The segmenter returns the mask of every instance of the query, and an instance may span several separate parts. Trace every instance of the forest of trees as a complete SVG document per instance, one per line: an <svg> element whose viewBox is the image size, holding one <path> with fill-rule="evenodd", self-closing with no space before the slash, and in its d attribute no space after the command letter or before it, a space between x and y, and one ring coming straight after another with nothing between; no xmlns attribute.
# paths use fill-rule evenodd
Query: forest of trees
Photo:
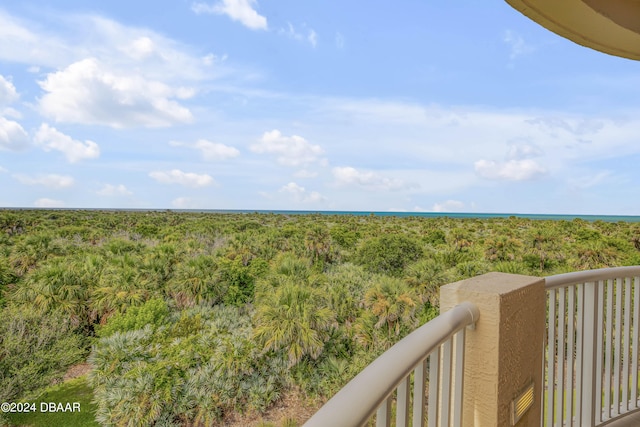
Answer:
<svg viewBox="0 0 640 427"><path fill-rule="evenodd" d="M348 215L223 214L162 211L0 210L0 402L16 401L60 380L69 367L87 360L92 367L87 380L94 393L97 421L104 425L204 425L221 424L238 414L261 414L294 391L316 405L327 399L365 366L409 332L438 314L438 286L492 271L541 276L586 269L640 264L640 223L530 220L521 218L467 219Z"/></svg>

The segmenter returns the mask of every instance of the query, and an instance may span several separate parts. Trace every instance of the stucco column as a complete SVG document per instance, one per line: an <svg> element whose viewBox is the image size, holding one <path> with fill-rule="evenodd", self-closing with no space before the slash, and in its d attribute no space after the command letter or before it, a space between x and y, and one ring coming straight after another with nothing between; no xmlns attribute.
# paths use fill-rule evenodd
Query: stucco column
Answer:
<svg viewBox="0 0 640 427"><path fill-rule="evenodd" d="M466 426L484 427L511 426L511 403L529 384L534 383L534 404L515 425L540 427L542 404L542 364L546 311L546 298L543 278L501 273L489 273L484 275L440 287L440 308L443 313L463 301L470 301L477 305L480 311L480 317L474 330L468 331L466 335L463 415L462 424Z"/></svg>

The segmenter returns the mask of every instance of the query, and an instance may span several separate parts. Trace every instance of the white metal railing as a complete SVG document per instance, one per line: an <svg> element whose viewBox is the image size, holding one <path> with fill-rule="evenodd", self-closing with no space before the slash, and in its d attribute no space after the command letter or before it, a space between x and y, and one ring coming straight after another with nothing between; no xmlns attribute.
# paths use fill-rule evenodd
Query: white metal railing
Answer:
<svg viewBox="0 0 640 427"><path fill-rule="evenodd" d="M480 316L478 308L470 302L464 302L442 314L414 331L380 356L353 379L304 424L305 427L320 427L361 426L375 418L377 427L391 426L392 404L395 396L395 426L408 426L411 420L413 426L425 426L425 417L429 426L461 426L464 358L465 327L474 324Z"/></svg>
<svg viewBox="0 0 640 427"><path fill-rule="evenodd" d="M640 410L638 374L638 355L640 308L640 267L619 267L555 275L545 279L548 298L547 329L544 363L544 376L545 386L543 426L599 426Z"/></svg>

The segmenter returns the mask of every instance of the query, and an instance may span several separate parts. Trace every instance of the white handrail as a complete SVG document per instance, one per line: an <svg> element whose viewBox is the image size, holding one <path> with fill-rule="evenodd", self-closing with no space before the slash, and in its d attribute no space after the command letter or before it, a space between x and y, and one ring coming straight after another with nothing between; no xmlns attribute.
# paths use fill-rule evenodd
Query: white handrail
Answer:
<svg viewBox="0 0 640 427"><path fill-rule="evenodd" d="M572 285L581 284L589 282L625 277L635 277L640 276L640 266L627 266L621 267L606 268L566 273L545 277L545 288L548 290L565 287Z"/></svg>
<svg viewBox="0 0 640 427"><path fill-rule="evenodd" d="M414 369L424 377L424 361L431 353L465 327L474 324L478 319L480 314L478 308L470 302L464 302L433 319L404 338L380 356L355 377L332 398L311 418L303 425L307 427L346 427L361 426L381 407L379 414L386 413L387 405L385 401L399 385L404 382Z"/></svg>

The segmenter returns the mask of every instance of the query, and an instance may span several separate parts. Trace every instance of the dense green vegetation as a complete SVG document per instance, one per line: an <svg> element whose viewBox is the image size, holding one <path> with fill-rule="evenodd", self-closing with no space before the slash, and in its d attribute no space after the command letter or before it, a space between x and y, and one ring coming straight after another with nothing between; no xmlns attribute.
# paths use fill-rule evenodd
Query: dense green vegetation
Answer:
<svg viewBox="0 0 640 427"><path fill-rule="evenodd" d="M438 286L491 271L543 276L570 271L613 266L640 264L640 224L574 221L539 221L515 218L485 220L440 218L255 214L218 214L165 212L0 210L0 401L17 401L60 379L69 366L88 359L93 368L88 378L96 409L96 420L103 425L207 425L224 422L239 414L259 416L293 390L317 402L330 396L379 354L438 312Z"/></svg>

